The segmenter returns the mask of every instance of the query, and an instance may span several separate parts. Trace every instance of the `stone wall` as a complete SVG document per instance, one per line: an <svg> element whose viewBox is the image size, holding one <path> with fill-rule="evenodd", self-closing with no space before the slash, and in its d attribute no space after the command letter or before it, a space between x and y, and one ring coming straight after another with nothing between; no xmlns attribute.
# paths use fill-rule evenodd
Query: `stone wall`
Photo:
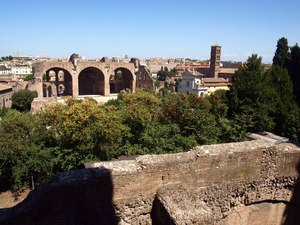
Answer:
<svg viewBox="0 0 300 225"><path fill-rule="evenodd" d="M115 208L107 214L108 218L116 217L120 224L217 224L221 225L230 224L228 218L232 221L236 212L244 207L248 207L261 203L271 204L276 203L288 204L291 200L295 206L298 202L298 197L293 188L297 185L298 172L297 167L300 157L299 147L288 143L275 145L268 142L255 140L247 142L199 146L188 152L168 155L149 155L137 157L133 160L116 161L87 164L86 166L92 169L71 172L62 174L33 191L28 199L16 207L0 212L0 224L31 224L32 218L38 218L41 214L40 224L48 224L42 218L56 217L61 219L54 224L68 224L60 221L69 218L77 218L72 224L88 224L81 222L103 214L101 210L101 204L109 205L113 203ZM111 178L111 193L106 189L107 183L102 182L103 175L97 175L104 167ZM16 218L23 218L22 223L14 222ZM103 201L103 195L110 196L108 200ZM6 223L1 223L1 218L5 218ZM83 219L78 218L78 212ZM285 212L285 218L290 216ZM57 208L61 210L53 210Z"/></svg>
<svg viewBox="0 0 300 225"><path fill-rule="evenodd" d="M106 96L110 95L110 87L109 83L110 75L112 75L116 69L124 69L128 70L132 77L130 81L128 81L132 83L132 91L136 90L136 82L135 67L133 63L114 62L110 62L104 63L106 62L86 61L79 61L75 70L71 62L47 61L42 62L38 62L33 64L34 77L36 78L35 85L31 87L34 88L38 93L38 97L43 97L43 84L42 79L44 74L49 70L55 68L63 69L70 74L72 82L72 96L76 98L79 96L79 74L87 68L94 68L100 71L104 74L103 83L104 81L103 90L103 95Z"/></svg>

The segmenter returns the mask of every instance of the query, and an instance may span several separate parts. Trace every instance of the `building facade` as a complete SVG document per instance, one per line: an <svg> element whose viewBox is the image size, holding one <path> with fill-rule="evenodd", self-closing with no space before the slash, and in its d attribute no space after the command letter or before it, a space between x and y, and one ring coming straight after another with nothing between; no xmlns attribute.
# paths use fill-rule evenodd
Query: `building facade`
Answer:
<svg viewBox="0 0 300 225"><path fill-rule="evenodd" d="M11 108L12 104L13 87L12 89L12 87L5 84L0 83L0 109L5 108Z"/></svg>
<svg viewBox="0 0 300 225"><path fill-rule="evenodd" d="M0 65L0 76L4 76L3 75L5 76L13 74L12 73L12 72L11 68L10 68L5 65Z"/></svg>
<svg viewBox="0 0 300 225"><path fill-rule="evenodd" d="M208 93L208 88L203 85L203 77L201 76L195 76L192 71L186 70L182 75L182 79L178 85L178 92L179 92L187 94L191 94L193 93L197 95L198 96L202 96Z"/></svg>
<svg viewBox="0 0 300 225"><path fill-rule="evenodd" d="M15 66L11 66L11 70L12 74L16 75L16 78L21 79L23 79L27 76L32 74L32 67L28 65L19 65L21 66L16 65Z"/></svg>

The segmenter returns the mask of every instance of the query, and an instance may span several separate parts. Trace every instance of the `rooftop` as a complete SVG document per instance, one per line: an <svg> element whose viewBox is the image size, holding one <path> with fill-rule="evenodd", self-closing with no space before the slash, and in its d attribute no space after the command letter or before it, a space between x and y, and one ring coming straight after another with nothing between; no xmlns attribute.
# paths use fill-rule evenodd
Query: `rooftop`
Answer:
<svg viewBox="0 0 300 225"><path fill-rule="evenodd" d="M223 78L203 78L203 82L206 83L229 83Z"/></svg>
<svg viewBox="0 0 300 225"><path fill-rule="evenodd" d="M7 89L11 89L12 87L8 85L1 83L0 84L0 91L7 90Z"/></svg>

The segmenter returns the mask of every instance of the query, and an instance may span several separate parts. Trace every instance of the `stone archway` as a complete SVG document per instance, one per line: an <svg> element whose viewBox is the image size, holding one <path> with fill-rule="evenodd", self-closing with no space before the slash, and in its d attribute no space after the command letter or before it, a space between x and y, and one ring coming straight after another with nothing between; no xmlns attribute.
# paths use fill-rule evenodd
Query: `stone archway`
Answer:
<svg viewBox="0 0 300 225"><path fill-rule="evenodd" d="M80 73L78 77L79 91L79 95L104 95L105 86L104 83L104 75L102 71L94 67L88 67L83 70Z"/></svg>
<svg viewBox="0 0 300 225"><path fill-rule="evenodd" d="M71 96L73 95L72 84L72 76L66 69L58 67L53 67L55 68L51 68L46 71L45 77L43 77L43 81L46 86L50 85L55 86L54 90L52 90L52 96ZM64 87L62 91L61 87ZM49 94L48 97L50 97Z"/></svg>
<svg viewBox="0 0 300 225"><path fill-rule="evenodd" d="M109 82L110 86L110 93L118 93L122 90L129 91L127 90L133 91L133 87L134 77L131 71L125 68L121 67L114 70L114 74L111 75L110 78Z"/></svg>

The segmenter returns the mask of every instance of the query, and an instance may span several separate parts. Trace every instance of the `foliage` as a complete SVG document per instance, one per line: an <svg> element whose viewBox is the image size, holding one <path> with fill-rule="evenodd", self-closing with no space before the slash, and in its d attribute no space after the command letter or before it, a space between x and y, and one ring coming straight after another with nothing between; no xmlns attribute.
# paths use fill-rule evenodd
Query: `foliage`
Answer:
<svg viewBox="0 0 300 225"><path fill-rule="evenodd" d="M294 87L294 94L297 102L300 107L300 48L297 44L292 47L291 48L291 55L288 68L289 73Z"/></svg>
<svg viewBox="0 0 300 225"><path fill-rule="evenodd" d="M118 156L117 149L123 144L123 138L128 134L128 128L121 123L121 118L115 113L116 108L112 106L99 106L96 102L86 100L82 102L77 102L71 99L67 99L66 105L54 105L46 110L43 115L46 125L49 127L48 132L49 143L53 146L57 146L55 154L56 160L56 168L59 170L68 170L81 165L86 161L97 157L101 160L106 160Z"/></svg>
<svg viewBox="0 0 300 225"><path fill-rule="evenodd" d="M24 81L31 81L33 79L33 75L31 74L27 75L24 79Z"/></svg>
<svg viewBox="0 0 300 225"><path fill-rule="evenodd" d="M9 110L9 108L4 107L0 109L0 121L2 117L4 117Z"/></svg>
<svg viewBox="0 0 300 225"><path fill-rule="evenodd" d="M144 153L153 154L179 152L185 151L193 147L197 144L195 139L191 136L185 136L181 135L180 128L175 124L161 124L157 121L147 124L145 130L142 134L140 140L140 147L143 151L141 153L146 154Z"/></svg>
<svg viewBox="0 0 300 225"><path fill-rule="evenodd" d="M219 138L221 143L231 142L244 141L246 137L247 131L247 124L245 120L243 119L247 119L245 117L236 115L234 119L233 120L227 119L229 118L222 117L218 119L218 126L220 129L220 134Z"/></svg>
<svg viewBox="0 0 300 225"><path fill-rule="evenodd" d="M277 41L277 47L273 60L273 65L277 65L283 68L289 69L288 70L288 72L291 80L292 80L295 99L298 104L299 107L300 105L300 49L297 43L293 46L292 47L288 47L288 42L286 38L283 37Z"/></svg>
<svg viewBox="0 0 300 225"><path fill-rule="evenodd" d="M160 82L161 81L157 80L154 82L155 86L156 89L160 87Z"/></svg>
<svg viewBox="0 0 300 225"><path fill-rule="evenodd" d="M293 141L298 141L299 143L300 137L300 109L298 108L294 108L293 110L286 115L286 117L282 126L282 135L286 137L288 137Z"/></svg>
<svg viewBox="0 0 300 225"><path fill-rule="evenodd" d="M178 72L176 68L172 68L171 70L167 69L169 68L165 66L164 68L162 67L160 71L158 71L157 75L157 79L160 81L164 81L168 78L170 78L174 77L178 75Z"/></svg>
<svg viewBox="0 0 300 225"><path fill-rule="evenodd" d="M49 82L50 78L50 75L47 73L42 75L44 76L42 77L43 81L45 81Z"/></svg>
<svg viewBox="0 0 300 225"><path fill-rule="evenodd" d="M153 93L146 91L139 90L135 93L128 93L124 95L124 107L122 117L123 115L125 125L129 127L132 135L131 142L137 142L139 139L141 134L145 129L148 123L156 120L157 113L158 113L161 100Z"/></svg>
<svg viewBox="0 0 300 225"><path fill-rule="evenodd" d="M157 79L160 81L165 81L168 76L169 72L165 70L161 70L159 71L158 71L157 75Z"/></svg>
<svg viewBox="0 0 300 225"><path fill-rule="evenodd" d="M186 137L194 137L198 144L203 144L216 143L218 135L218 129L216 126L216 121L214 115L210 114L208 110L203 107L201 108L197 107L198 105L196 104L192 104L193 100L195 102L195 98L199 98L199 105L203 103L201 97L192 96L181 94L168 94L164 99L163 106L161 110L160 116L160 120L165 123L177 124L180 129L181 134Z"/></svg>
<svg viewBox="0 0 300 225"><path fill-rule="evenodd" d="M285 135L287 133L291 133L286 129L288 129L287 124L289 119L289 115L297 112L298 108L296 103L293 97L293 86L289 75L287 70L275 65L266 73L271 77L272 81L272 85L275 91L274 99L275 109L276 109L272 115L274 119L275 125L274 132L281 135Z"/></svg>
<svg viewBox="0 0 300 225"><path fill-rule="evenodd" d="M9 61L13 60L13 58L10 54L9 56L2 57L0 58L4 61Z"/></svg>
<svg viewBox="0 0 300 225"><path fill-rule="evenodd" d="M178 70L175 68L171 68L173 69L170 69L168 76L169 78L174 77L178 75Z"/></svg>
<svg viewBox="0 0 300 225"><path fill-rule="evenodd" d="M248 128L248 131L253 132L261 132L267 130L269 131L273 129L275 125L271 115L275 112L276 108L274 101L276 93L271 83L271 79L268 73L264 72L261 61L261 58L256 55L252 55L247 61L247 63L238 70L235 74L233 78L233 84L228 94L229 106L229 114L233 119L236 115L241 116L248 118L246 121L249 121Z"/></svg>
<svg viewBox="0 0 300 225"><path fill-rule="evenodd" d="M35 120L33 115L28 113L23 113L13 110L9 110L0 122L0 186L1 191L8 189L18 189L29 185L31 181L31 175L35 183L39 183L51 174L51 158L49 152L44 148L42 143L39 140L38 136L46 130L42 131L41 132L39 120Z"/></svg>
<svg viewBox="0 0 300 225"><path fill-rule="evenodd" d="M26 111L30 111L31 107L31 104L34 98L35 98L38 96L36 91L31 91L27 89L24 89L14 93L12 97L12 108L15 109L16 109L22 112Z"/></svg>
<svg viewBox="0 0 300 225"><path fill-rule="evenodd" d="M277 65L284 68L287 68L288 63L290 56L288 42L289 41L285 38L283 37L279 39L277 43L277 48L275 54L273 58L273 65Z"/></svg>
<svg viewBox="0 0 300 225"><path fill-rule="evenodd" d="M264 70L261 64L261 58L258 58L255 54L249 58L246 64L237 71L233 78L233 84L228 94L229 117L234 121L239 120L237 130L241 127L245 129L249 132L259 132L268 131L288 137L292 140L299 140L299 119L299 109L293 97L293 86L288 71L284 68L283 64L279 65L273 65L268 71Z"/></svg>

